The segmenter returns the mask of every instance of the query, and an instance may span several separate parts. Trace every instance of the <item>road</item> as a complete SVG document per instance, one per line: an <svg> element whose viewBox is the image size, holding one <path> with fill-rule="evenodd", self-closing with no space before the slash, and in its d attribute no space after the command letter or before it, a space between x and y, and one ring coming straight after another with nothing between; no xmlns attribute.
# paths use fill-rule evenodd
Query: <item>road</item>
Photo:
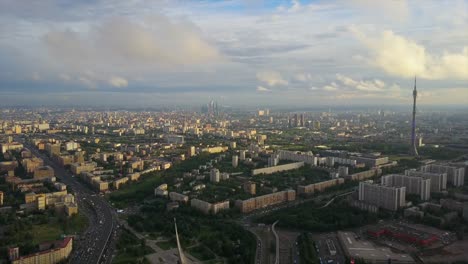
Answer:
<svg viewBox="0 0 468 264"><path fill-rule="evenodd" d="M80 182L69 172L64 168L39 151L35 146L23 139L19 139L34 155L44 160L44 164L50 166L54 169L56 177L62 182L71 188L73 191L81 213L85 214L89 220L89 227L78 239L74 241L74 249L70 257L70 263L84 264L93 263L106 264L111 263L115 247L116 235L117 237L118 219L115 210L104 198L98 195Z"/></svg>
<svg viewBox="0 0 468 264"><path fill-rule="evenodd" d="M292 202L279 204L255 211L242 217L240 223L245 229L250 231L254 233L257 237L257 251L255 263L268 263L269 261L265 256L265 254L260 253L266 253L265 251L266 246L262 239L260 239L257 233L252 231L251 225L253 227L252 218L255 217L267 214L273 211L297 206L301 204L306 202L313 201L317 202L329 198L329 200L324 205L318 208L323 208L327 207L334 202L336 198L348 195L353 193L357 190L354 190L343 193L335 192L312 197L305 199L299 199ZM296 254L292 254L292 259L298 263L299 262ZM297 250L293 247L293 252Z"/></svg>

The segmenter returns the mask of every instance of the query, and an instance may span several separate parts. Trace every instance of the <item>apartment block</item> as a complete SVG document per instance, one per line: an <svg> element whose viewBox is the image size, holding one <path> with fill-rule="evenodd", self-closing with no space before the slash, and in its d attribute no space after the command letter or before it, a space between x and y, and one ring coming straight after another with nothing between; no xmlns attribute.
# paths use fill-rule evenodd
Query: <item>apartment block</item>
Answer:
<svg viewBox="0 0 468 264"><path fill-rule="evenodd" d="M421 171L423 172L436 173L446 173L447 175L447 182L451 184L456 187L463 186L464 184L465 169L466 168L462 167L451 166L445 165L430 164L428 165L421 166Z"/></svg>
<svg viewBox="0 0 468 264"><path fill-rule="evenodd" d="M425 172L413 170L406 170L404 175L415 177L420 177L424 179L430 179L431 181L431 189L430 187L431 192L440 192L446 190L447 180L447 174L445 173L435 173Z"/></svg>
<svg viewBox="0 0 468 264"><path fill-rule="evenodd" d="M314 156L312 152L307 152L307 153L291 151L283 150L278 150L277 154L280 160L289 160L299 162L304 162L305 164L309 164L315 166L317 165L317 157Z"/></svg>
<svg viewBox="0 0 468 264"><path fill-rule="evenodd" d="M337 178L339 179L334 179L326 181L316 183L303 186L301 185L300 184L297 188L297 193L300 194L313 194L316 192L320 192L326 189L327 188L344 183L344 179L342 178Z"/></svg>
<svg viewBox="0 0 468 264"><path fill-rule="evenodd" d="M171 201L182 202L187 203L189 201L189 197L185 195L174 192L170 192L169 195L169 197Z"/></svg>
<svg viewBox="0 0 468 264"><path fill-rule="evenodd" d="M27 255L23 256L19 256L19 248L9 248L9 258L12 264L28 264L45 263L49 264L62 263L68 258L72 251L73 245L73 237L67 237L60 241L56 241L43 243L38 247L41 251Z"/></svg>
<svg viewBox="0 0 468 264"><path fill-rule="evenodd" d="M34 158L30 158L24 159L21 161L23 166L27 173L33 173L35 169L44 165L44 163L42 159L35 157Z"/></svg>
<svg viewBox="0 0 468 264"><path fill-rule="evenodd" d="M55 177L55 173L53 168L49 166L40 166L42 167L37 167L34 171L34 179L36 179L41 180Z"/></svg>
<svg viewBox="0 0 468 264"><path fill-rule="evenodd" d="M197 199L192 199L191 202L191 207L192 207L206 214L212 213L215 214L222 210L230 209L229 208L229 201L225 201L216 203L211 203Z"/></svg>
<svg viewBox="0 0 468 264"><path fill-rule="evenodd" d="M271 167L256 169L252 170L252 174L253 176L261 174L272 174L278 172L292 170L300 168L304 166L304 162L296 162L294 163L293 163L281 165Z"/></svg>
<svg viewBox="0 0 468 264"><path fill-rule="evenodd" d="M235 206L243 213L247 213L255 210L285 202L292 201L296 199L296 192L293 190L285 190L287 191L282 191L269 194L245 200L236 200Z"/></svg>
<svg viewBox="0 0 468 264"><path fill-rule="evenodd" d="M404 206L405 206L406 202L405 196L406 194L406 187L391 187L364 182L360 182L359 187L359 201L365 202L369 204L375 205L381 208L393 211L395 211Z"/></svg>
<svg viewBox="0 0 468 264"><path fill-rule="evenodd" d="M97 165L95 162L87 162L83 163L74 163L70 165L70 169L73 174L75 175L79 175L84 172L90 172L94 170Z"/></svg>
<svg viewBox="0 0 468 264"><path fill-rule="evenodd" d="M431 181L430 179L425 179L421 177L415 177L403 175L395 174L386 175L381 177L382 185L390 187L406 187L406 194L414 194L419 195L421 200L425 201L430 199L430 195Z"/></svg>

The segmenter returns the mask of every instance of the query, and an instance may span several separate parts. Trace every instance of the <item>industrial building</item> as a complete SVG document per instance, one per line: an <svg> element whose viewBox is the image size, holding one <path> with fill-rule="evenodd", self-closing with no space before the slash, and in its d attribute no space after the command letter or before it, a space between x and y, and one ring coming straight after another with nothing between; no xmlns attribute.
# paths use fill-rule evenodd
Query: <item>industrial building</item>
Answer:
<svg viewBox="0 0 468 264"><path fill-rule="evenodd" d="M416 244L420 246L428 246L440 240L436 235L420 231L415 229L408 226L397 224L389 224L387 225L370 228L367 232L369 235L375 238L388 237L402 241L407 243Z"/></svg>

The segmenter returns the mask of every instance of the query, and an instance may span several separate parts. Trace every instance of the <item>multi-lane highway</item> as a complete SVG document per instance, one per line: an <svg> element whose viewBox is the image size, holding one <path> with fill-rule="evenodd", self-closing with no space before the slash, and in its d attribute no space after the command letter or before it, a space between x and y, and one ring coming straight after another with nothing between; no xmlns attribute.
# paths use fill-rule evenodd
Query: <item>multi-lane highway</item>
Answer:
<svg viewBox="0 0 468 264"><path fill-rule="evenodd" d="M36 147L26 140L22 139L18 139L35 155L43 159L45 165L51 166L55 171L56 177L62 182L69 186L73 191L81 213L85 214L89 220L89 228L74 242L74 250L70 257L70 263L111 263L113 254L115 247L115 242L117 234L117 229L119 225L117 216L114 208L102 197L96 194L86 186L80 182L69 172L64 168L39 151Z"/></svg>

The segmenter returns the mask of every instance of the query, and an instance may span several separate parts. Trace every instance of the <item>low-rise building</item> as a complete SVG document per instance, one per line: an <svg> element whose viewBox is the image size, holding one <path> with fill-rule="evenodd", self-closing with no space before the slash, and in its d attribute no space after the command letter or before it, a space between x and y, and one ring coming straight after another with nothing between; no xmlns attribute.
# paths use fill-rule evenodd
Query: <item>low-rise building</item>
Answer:
<svg viewBox="0 0 468 264"><path fill-rule="evenodd" d="M181 202L186 203L189 201L189 197L185 195L174 192L170 192L169 195L170 200L173 201Z"/></svg>
<svg viewBox="0 0 468 264"><path fill-rule="evenodd" d="M90 172L94 170L96 167L98 165L94 162L86 162L84 163L75 163L71 164L70 168L72 173L75 175L79 175L84 172Z"/></svg>
<svg viewBox="0 0 468 264"><path fill-rule="evenodd" d="M40 166L42 167L37 167L34 171L34 179L42 180L44 179L51 178L55 177L55 173L53 168L49 166Z"/></svg>
<svg viewBox="0 0 468 264"><path fill-rule="evenodd" d="M225 201L216 203L211 203L197 199L192 199L191 202L191 207L192 207L206 214L212 213L215 214L222 210L229 209L229 201Z"/></svg>

